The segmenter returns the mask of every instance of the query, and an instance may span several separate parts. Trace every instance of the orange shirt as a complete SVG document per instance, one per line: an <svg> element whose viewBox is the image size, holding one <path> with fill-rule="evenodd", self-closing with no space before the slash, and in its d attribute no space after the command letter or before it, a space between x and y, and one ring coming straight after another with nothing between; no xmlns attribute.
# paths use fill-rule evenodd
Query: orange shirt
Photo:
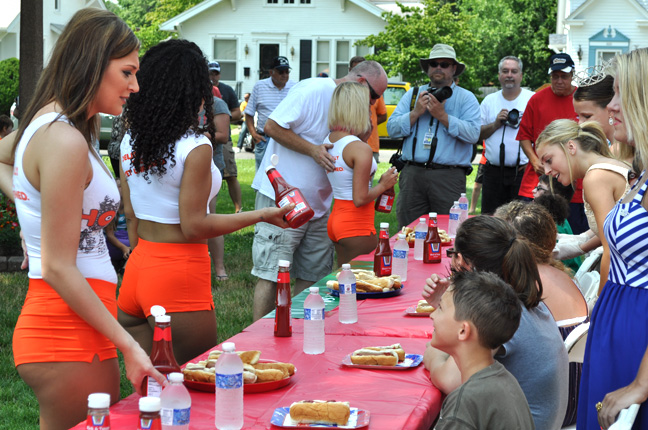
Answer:
<svg viewBox="0 0 648 430"><path fill-rule="evenodd" d="M367 142L371 148L373 152L379 152L379 139L377 125L377 119L379 115L383 115L387 113L386 107L384 102L384 98L381 96L374 105L371 105L371 120L373 128L373 132Z"/></svg>

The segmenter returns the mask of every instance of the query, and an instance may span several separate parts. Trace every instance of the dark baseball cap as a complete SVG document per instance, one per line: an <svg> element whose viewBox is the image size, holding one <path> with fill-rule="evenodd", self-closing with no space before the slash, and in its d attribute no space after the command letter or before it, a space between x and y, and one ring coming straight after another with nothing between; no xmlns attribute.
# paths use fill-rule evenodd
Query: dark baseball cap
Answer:
<svg viewBox="0 0 648 430"><path fill-rule="evenodd" d="M219 62L213 61L208 63L208 67L210 72L213 71L220 73L221 69Z"/></svg>
<svg viewBox="0 0 648 430"><path fill-rule="evenodd" d="M563 53L559 53L557 54L553 54L550 58L550 67L548 71L548 75L555 71L561 71L566 73L570 73L574 67L574 63L570 55Z"/></svg>
<svg viewBox="0 0 648 430"><path fill-rule="evenodd" d="M290 69L289 63L286 57L282 56L278 56L274 58L273 59L271 68L276 69Z"/></svg>

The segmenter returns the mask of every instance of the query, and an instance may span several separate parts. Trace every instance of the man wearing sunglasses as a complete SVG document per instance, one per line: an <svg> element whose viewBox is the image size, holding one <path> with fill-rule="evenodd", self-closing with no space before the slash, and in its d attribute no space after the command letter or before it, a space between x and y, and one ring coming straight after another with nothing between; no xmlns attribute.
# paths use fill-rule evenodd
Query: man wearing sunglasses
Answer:
<svg viewBox="0 0 648 430"><path fill-rule="evenodd" d="M315 77L298 82L270 115L264 127L265 134L270 137L260 168L255 176L252 186L257 192L255 204L256 209L275 206L274 191L265 172L266 166L270 165L272 154L278 154L277 170L289 184L298 187L314 211L313 219L297 229L282 229L267 223L256 224L252 253L254 266L252 274L258 277L254 295L253 316L255 321L275 308L277 261L281 259L291 261L291 278L295 279L295 294L300 292L331 272L333 261L333 245L327 234L327 222L332 199L332 190L326 172L335 169L334 158L328 151L333 145L323 143L329 132L328 123L328 112L334 89L343 82L359 82L368 88L370 96L367 102L367 109L379 99L387 87L387 76L381 65L374 61L364 61L352 69L346 76L335 79L330 77Z"/></svg>
<svg viewBox="0 0 648 430"><path fill-rule="evenodd" d="M479 104L475 96L459 86L453 81L464 72L466 65L457 61L455 49L445 44L435 44L428 58L420 59L420 65L429 78L431 83L419 87L413 104L414 89L410 89L402 98L387 123L388 135L393 138L403 137L402 161L406 162L399 179L400 193L397 200L397 217L400 228L409 224L420 216L429 212L448 214L453 204L466 190L466 175L470 173L473 145L478 141L481 123ZM433 90L449 86L453 91L449 97L441 101L437 97L444 98Z"/></svg>
<svg viewBox="0 0 648 430"><path fill-rule="evenodd" d="M283 56L278 56L273 59L271 67L269 71L270 77L259 81L254 86L250 98L244 112L246 125L251 134L254 149L256 170L258 170L266 148L268 139L263 130L268 117L286 96L295 83L289 79L291 69L287 58ZM254 124L254 118L255 112L258 116L256 126Z"/></svg>

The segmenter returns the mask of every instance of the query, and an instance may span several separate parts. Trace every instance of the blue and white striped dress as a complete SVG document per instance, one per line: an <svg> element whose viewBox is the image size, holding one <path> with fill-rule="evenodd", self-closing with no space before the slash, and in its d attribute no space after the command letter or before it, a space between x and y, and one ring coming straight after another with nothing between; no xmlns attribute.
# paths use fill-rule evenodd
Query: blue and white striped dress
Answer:
<svg viewBox="0 0 648 430"><path fill-rule="evenodd" d="M599 429L595 404L603 399L607 393L614 391L631 383L637 375L640 363L648 346L648 211L640 204L648 185L644 183L634 198L629 203L618 203L607 216L604 225L604 232L610 248L610 267L608 279L593 311L587 342L579 398L577 425L578 430ZM643 404L637 416L633 429L648 429L648 407ZM636 183L641 183L642 177Z"/></svg>

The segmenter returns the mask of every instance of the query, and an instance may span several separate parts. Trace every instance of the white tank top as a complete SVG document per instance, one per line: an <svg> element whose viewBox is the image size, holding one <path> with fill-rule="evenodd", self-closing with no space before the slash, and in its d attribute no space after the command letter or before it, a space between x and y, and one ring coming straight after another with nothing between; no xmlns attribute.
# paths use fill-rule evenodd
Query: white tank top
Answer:
<svg viewBox="0 0 648 430"><path fill-rule="evenodd" d="M94 149L89 148L88 155L92 168L92 178L83 195L82 218L76 264L84 277L117 283L117 276L110 261L103 230L115 217L119 208L120 197L115 181L98 157ZM23 158L25 150L35 132L41 127L55 121L68 122L67 118L56 113L47 113L33 120L27 128L16 148L14 165L13 188L19 222L25 238L29 260L29 278L42 279L41 250L41 194L26 178L23 168ZM60 204L66 204L63 200Z"/></svg>
<svg viewBox="0 0 648 430"><path fill-rule="evenodd" d="M131 135L127 132L122 141L120 151L121 155L120 160L129 187L131 204L138 219L151 221L166 224L180 224L179 205L179 197L181 182L184 171L184 164L190 152L200 145L207 145L212 146L208 138L202 135L188 134L177 141L174 146L174 152L175 166L168 162L166 166L166 173L161 176L149 173L148 178L141 172L134 172L130 161L134 156L131 144ZM210 156L211 164L211 188L206 208L206 214L209 210L208 204L218 192L221 186L222 179L219 171Z"/></svg>
<svg viewBox="0 0 648 430"><path fill-rule="evenodd" d="M333 193L333 197L338 200L353 200L353 169L348 166L345 162L342 155L345 147L352 142L359 141L359 138L353 135L349 135L342 138L335 142L329 152L335 159L335 170L332 172L327 172L327 177L332 187ZM371 188L373 177L377 168L377 163L372 156L372 164L370 178L367 188ZM325 138L324 144L331 144L329 139L330 135Z"/></svg>

